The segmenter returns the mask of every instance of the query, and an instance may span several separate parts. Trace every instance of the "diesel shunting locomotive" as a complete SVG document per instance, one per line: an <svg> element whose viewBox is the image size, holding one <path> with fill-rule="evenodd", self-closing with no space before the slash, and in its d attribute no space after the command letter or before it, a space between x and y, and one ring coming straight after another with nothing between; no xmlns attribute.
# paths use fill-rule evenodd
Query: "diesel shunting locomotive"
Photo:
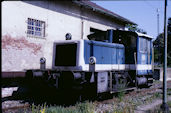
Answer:
<svg viewBox="0 0 171 113"><path fill-rule="evenodd" d="M78 92L82 95L87 95L88 92L91 95L95 94L96 95L104 93L113 93L131 88L136 88L145 86L148 87L153 83L153 52L152 37L148 36L148 35L130 31L114 30L110 29L110 30L99 32L93 33L87 36L89 40L70 40L55 42L53 46L53 54L52 69L46 69L46 58L40 58L40 69L31 69L26 71L26 77L32 80L34 79L39 80L46 81L47 85L53 87L59 91L71 91Z"/></svg>

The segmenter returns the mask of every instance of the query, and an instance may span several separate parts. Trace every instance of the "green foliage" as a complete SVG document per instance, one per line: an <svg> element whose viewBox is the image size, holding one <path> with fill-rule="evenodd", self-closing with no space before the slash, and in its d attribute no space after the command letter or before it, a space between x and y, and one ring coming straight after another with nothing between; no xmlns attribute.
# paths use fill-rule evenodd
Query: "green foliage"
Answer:
<svg viewBox="0 0 171 113"><path fill-rule="evenodd" d="M135 105L131 102L133 101L129 101L129 99L123 98L125 99L121 101L119 100L115 100L115 102L113 104L113 110L108 112L111 113L134 113Z"/></svg>
<svg viewBox="0 0 171 113"><path fill-rule="evenodd" d="M49 107L45 105L40 105L36 106L33 104L31 108L31 113L100 113L98 112L106 113L133 113L137 106L142 105L148 104L153 102L154 100L160 98L160 100L162 96L161 92L150 93L146 94L147 93L141 93L138 95L126 95L125 92L121 86L121 88L117 98L113 98L113 100L108 102L109 101L107 101L101 105L101 102L99 105L99 102L88 102L78 103L74 106L65 107L61 106L51 106ZM171 102L168 102L169 106L171 106ZM169 93L171 90L169 89L168 90ZM157 81L156 84L159 84ZM158 112L160 110L159 108ZM104 111L99 111L102 110ZM154 113L156 113L155 111ZM156 110L157 112L157 109Z"/></svg>
<svg viewBox="0 0 171 113"><path fill-rule="evenodd" d="M32 103L31 112L34 113L46 113L46 107L47 109L46 102L44 105L40 106L41 105L36 106L33 104Z"/></svg>
<svg viewBox="0 0 171 113"><path fill-rule="evenodd" d="M36 105L32 104L32 113L40 113L39 110L39 106L34 106Z"/></svg>
<svg viewBox="0 0 171 113"><path fill-rule="evenodd" d="M129 31L142 33L145 34L147 34L147 32L140 28L138 28L138 25L128 24L127 23L126 28L128 28Z"/></svg>
<svg viewBox="0 0 171 113"><path fill-rule="evenodd" d="M154 109L152 109L149 110L145 113L164 113L161 108L161 105L156 106ZM171 113L171 108L170 110L171 106L171 101L167 102L167 103L169 107L169 113Z"/></svg>
<svg viewBox="0 0 171 113"><path fill-rule="evenodd" d="M121 91L118 93L118 97L120 101L123 101L125 95L125 91Z"/></svg>
<svg viewBox="0 0 171 113"><path fill-rule="evenodd" d="M162 65L164 60L164 35L162 32L159 36L158 35L156 39L153 43L154 49L154 62L160 64L158 65ZM168 39L167 42L168 40L167 45L167 62L168 66L171 66L171 35L168 35Z"/></svg>
<svg viewBox="0 0 171 113"><path fill-rule="evenodd" d="M83 102L85 103L81 103L74 105L76 106L66 107L58 106L46 108L46 112L44 113L94 113L95 112L94 109L95 109L93 103L89 102Z"/></svg>
<svg viewBox="0 0 171 113"><path fill-rule="evenodd" d="M158 92L154 94L154 98L160 98L161 96L162 95Z"/></svg>
<svg viewBox="0 0 171 113"><path fill-rule="evenodd" d="M170 109L171 107L171 101L168 101L168 105Z"/></svg>
<svg viewBox="0 0 171 113"><path fill-rule="evenodd" d="M129 31L133 31L133 32L137 31L137 27L138 25L127 24L126 27L126 29L127 27Z"/></svg>
<svg viewBox="0 0 171 113"><path fill-rule="evenodd" d="M83 103L77 104L76 107L79 111L81 113L94 113L94 109L95 107L92 102L85 102Z"/></svg>
<svg viewBox="0 0 171 113"><path fill-rule="evenodd" d="M79 113L79 111L77 109L73 108L67 108L59 106L55 106L57 107L49 107L46 111L46 113Z"/></svg>
<svg viewBox="0 0 171 113"><path fill-rule="evenodd" d="M113 113L134 113L134 108L135 110L134 106L127 104L125 104L124 107L119 109L115 107L113 111L115 112Z"/></svg>
<svg viewBox="0 0 171 113"><path fill-rule="evenodd" d="M171 89L169 87L167 90L167 95L171 95Z"/></svg>

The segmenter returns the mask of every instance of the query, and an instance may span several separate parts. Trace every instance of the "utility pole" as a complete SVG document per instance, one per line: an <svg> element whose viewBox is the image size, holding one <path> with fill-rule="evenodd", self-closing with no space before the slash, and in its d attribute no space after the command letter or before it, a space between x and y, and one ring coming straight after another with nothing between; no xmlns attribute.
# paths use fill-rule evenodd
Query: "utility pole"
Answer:
<svg viewBox="0 0 171 113"><path fill-rule="evenodd" d="M159 28L159 9L157 7L157 33L159 37L159 31L160 33Z"/></svg>
<svg viewBox="0 0 171 113"><path fill-rule="evenodd" d="M157 7L157 36L159 36L159 9ZM158 54L160 54L160 47L159 46L160 42L158 40ZM158 60L159 66L161 64L160 55L158 55Z"/></svg>
<svg viewBox="0 0 171 113"><path fill-rule="evenodd" d="M167 104L167 80L166 82L167 74L167 0L165 0L165 4L164 17L164 58L163 73L163 102L161 107L162 109L165 113L169 113L169 108Z"/></svg>

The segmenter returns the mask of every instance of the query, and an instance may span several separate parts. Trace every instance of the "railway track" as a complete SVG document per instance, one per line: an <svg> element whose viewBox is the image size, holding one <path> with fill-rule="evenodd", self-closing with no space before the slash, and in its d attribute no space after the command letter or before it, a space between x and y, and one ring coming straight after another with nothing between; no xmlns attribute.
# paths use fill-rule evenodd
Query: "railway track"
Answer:
<svg viewBox="0 0 171 113"><path fill-rule="evenodd" d="M17 106L19 105L10 107L5 108L1 109L4 111L9 110L13 110L23 108L29 108L31 106L28 104L24 104L26 105L21 105Z"/></svg>
<svg viewBox="0 0 171 113"><path fill-rule="evenodd" d="M24 103L14 100L16 101L12 100L7 100L3 102L2 105L2 111L3 113L7 113L11 112L12 113L17 113L14 111L17 111L23 109L23 110L26 109L31 109L31 105L28 103ZM127 96L131 96L142 95L140 96L152 94L158 91L162 92L162 83L154 83L153 86L152 86L149 88L144 88L139 90L139 88L137 91L137 89L133 91L129 92L126 94L124 95ZM106 100L101 101L97 102L102 104L105 103L109 103L114 101L114 99L108 99ZM167 84L168 89L171 89L171 81L168 81Z"/></svg>
<svg viewBox="0 0 171 113"><path fill-rule="evenodd" d="M136 95L141 96L148 95L152 95L157 92L162 93L162 82L158 83L153 83L153 85L149 88L136 89L132 91L127 90L130 91L126 93L125 96L129 97L130 96L138 96ZM98 102L100 103L109 103L114 101L114 98L110 99L109 99ZM167 88L170 89L171 89L171 81L168 81L167 84Z"/></svg>
<svg viewBox="0 0 171 113"><path fill-rule="evenodd" d="M3 108L2 107L2 112L5 113L10 113L8 112L13 113L14 112L15 113L15 110L17 112L19 110L23 109L24 112L25 109L29 109L30 108L30 104L23 104L25 105L21 104L23 105L16 105ZM15 104L15 103L14 102L14 104Z"/></svg>

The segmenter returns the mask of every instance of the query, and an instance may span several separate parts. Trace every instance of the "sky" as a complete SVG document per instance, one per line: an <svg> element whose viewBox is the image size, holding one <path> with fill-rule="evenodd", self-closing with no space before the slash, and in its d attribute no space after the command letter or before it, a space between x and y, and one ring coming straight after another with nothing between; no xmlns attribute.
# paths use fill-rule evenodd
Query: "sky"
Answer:
<svg viewBox="0 0 171 113"><path fill-rule="evenodd" d="M155 38L156 38L158 34L157 25L157 9L159 9L159 33L162 33L164 30L164 7L165 3L164 0L110 0L106 1L100 0L99 1L95 0L91 2L93 2L100 6L113 12L129 20L138 24L138 28L140 28L147 32L147 34ZM171 0L168 0L167 7L167 18L171 17Z"/></svg>

